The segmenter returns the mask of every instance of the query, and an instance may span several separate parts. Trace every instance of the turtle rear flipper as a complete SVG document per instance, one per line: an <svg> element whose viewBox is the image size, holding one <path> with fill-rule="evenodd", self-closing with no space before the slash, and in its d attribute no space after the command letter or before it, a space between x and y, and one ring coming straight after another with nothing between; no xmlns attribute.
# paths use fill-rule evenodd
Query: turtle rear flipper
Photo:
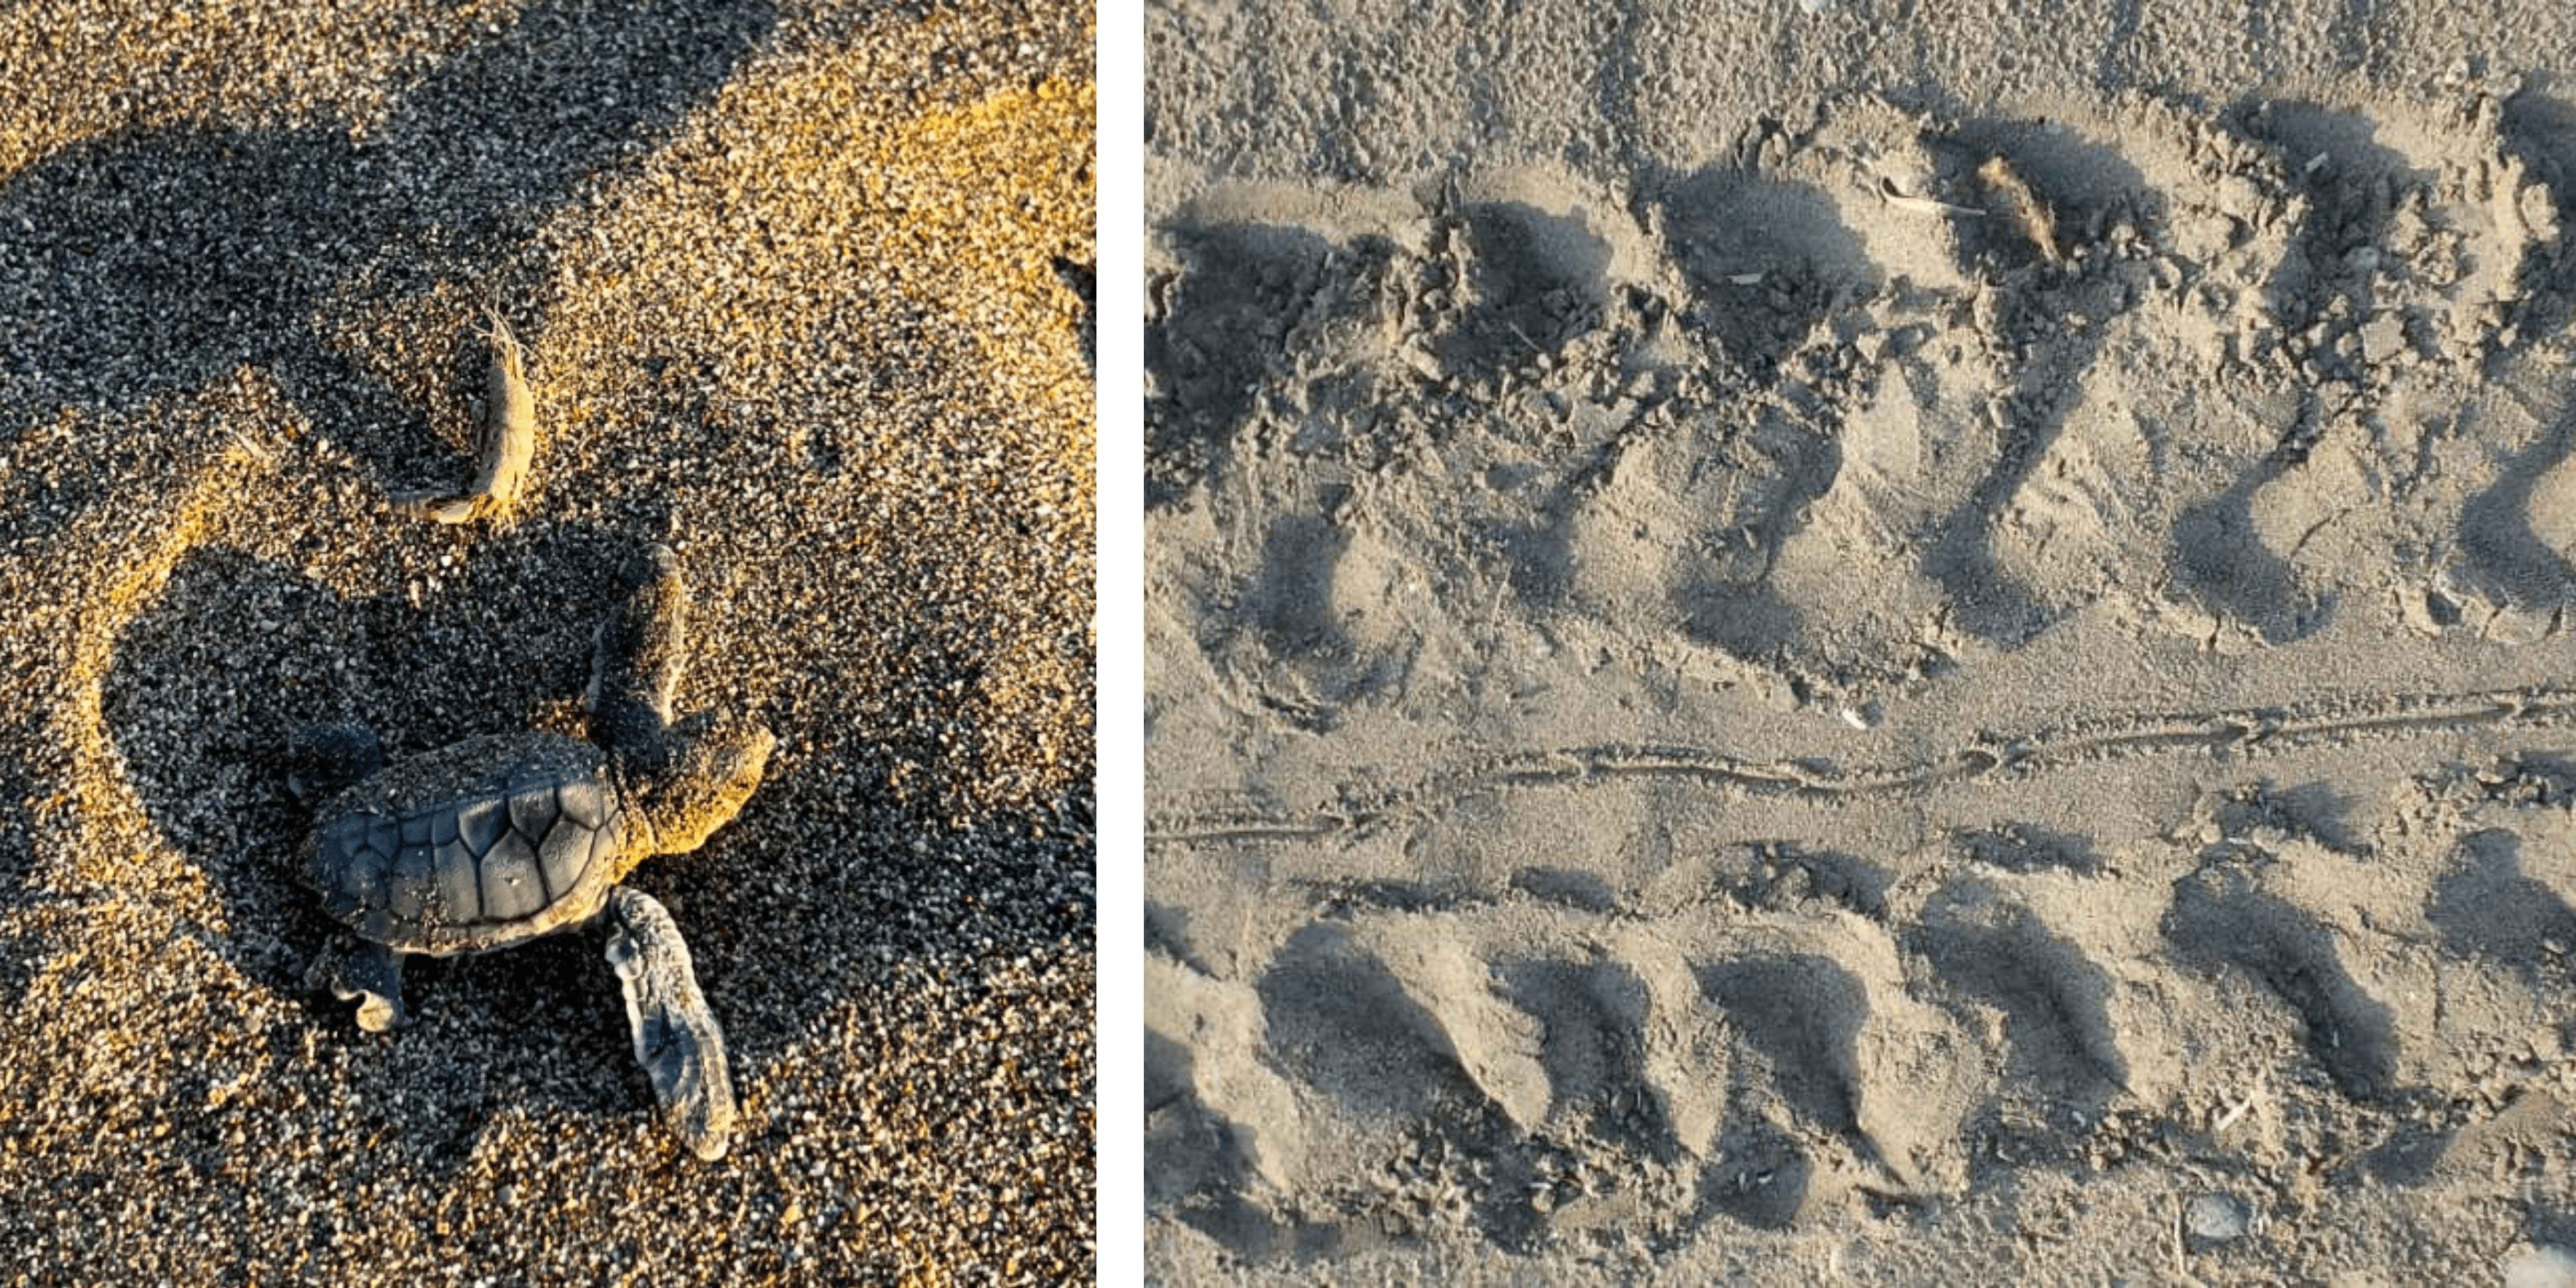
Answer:
<svg viewBox="0 0 2576 1288"><path fill-rule="evenodd" d="M408 1022L401 989L401 956L387 945L361 941L348 949L331 951L315 961L306 976L308 986L326 987L340 1001L358 1001L357 1020L363 1031L385 1033Z"/></svg>
<svg viewBox="0 0 2576 1288"><path fill-rule="evenodd" d="M723 1156L737 1118L720 1029L697 987L688 950L666 908L642 892L622 887L611 892L605 907L612 927L605 955L623 985L636 1056L646 1071L667 1122L697 1156L710 1162Z"/></svg>

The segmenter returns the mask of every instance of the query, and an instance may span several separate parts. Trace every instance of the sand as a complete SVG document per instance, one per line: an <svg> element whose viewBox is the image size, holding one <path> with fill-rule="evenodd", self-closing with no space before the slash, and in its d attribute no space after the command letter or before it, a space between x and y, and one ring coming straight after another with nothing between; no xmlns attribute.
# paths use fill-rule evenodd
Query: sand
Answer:
<svg viewBox="0 0 2576 1288"><path fill-rule="evenodd" d="M2576 342L2576 92L2568 11L2535 6L1774 4L1244 7L1180 0L1147 9L1146 1269L1159 1282L2526 1283L2576 1265Z"/></svg>
<svg viewBox="0 0 2576 1288"><path fill-rule="evenodd" d="M368 4L10 5L0 21L0 600L0 1184L0 1282L1056 1282L1092 1273L1093 38L1086 5ZM700 1165L658 1124L595 933L413 967L410 1029L377 1038L306 977L334 928L290 868L309 821L286 793L279 751L307 720L363 719L401 756L488 732L580 729L590 641L620 561L655 540L677 547L693 587L692 658L677 705L753 713L779 736L767 783L703 850L647 863L632 879L672 909L729 1042L745 1123L725 1161ZM527 491L505 518L448 528L396 513L388 495L467 481L489 306L526 342L541 434Z"/></svg>

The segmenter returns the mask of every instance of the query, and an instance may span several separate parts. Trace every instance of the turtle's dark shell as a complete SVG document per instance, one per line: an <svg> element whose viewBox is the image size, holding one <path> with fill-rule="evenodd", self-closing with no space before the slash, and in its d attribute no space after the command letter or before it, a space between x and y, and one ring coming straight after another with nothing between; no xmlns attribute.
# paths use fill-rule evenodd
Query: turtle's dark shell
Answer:
<svg viewBox="0 0 2576 1288"><path fill-rule="evenodd" d="M585 742L544 732L475 738L390 767L343 792L323 807L308 852L304 875L333 915L367 938L406 953L441 954L499 947L591 919L625 870L626 820L603 751Z"/></svg>

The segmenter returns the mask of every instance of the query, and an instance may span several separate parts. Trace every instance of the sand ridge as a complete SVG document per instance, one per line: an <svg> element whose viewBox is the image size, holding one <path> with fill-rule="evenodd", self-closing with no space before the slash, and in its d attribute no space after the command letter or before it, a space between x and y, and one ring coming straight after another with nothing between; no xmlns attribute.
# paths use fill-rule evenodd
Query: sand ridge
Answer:
<svg viewBox="0 0 2576 1288"><path fill-rule="evenodd" d="M1199 170L1202 134L1166 141L1148 283L1148 1263L1171 1281L1389 1275L1817 1280L2486 1278L2575 1230L2566 948L2576 930L2565 657L2576 562L2552 498L2568 472L2565 98L2507 76L2406 102L2057 92L2042 111L1952 112L1865 93L1796 101L1680 168L1583 157L1434 165L1406 182L1346 181L1260 146Z"/></svg>

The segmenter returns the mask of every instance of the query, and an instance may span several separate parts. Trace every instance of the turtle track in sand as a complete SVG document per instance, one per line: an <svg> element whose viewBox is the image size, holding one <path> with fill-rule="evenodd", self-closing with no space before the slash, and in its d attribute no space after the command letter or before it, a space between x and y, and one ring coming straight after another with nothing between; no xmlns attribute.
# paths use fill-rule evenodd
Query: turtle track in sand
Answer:
<svg viewBox="0 0 2576 1288"><path fill-rule="evenodd" d="M2191 1249L2194 1271L2321 1268L2320 1230L2503 1247L2567 1215L2544 1196L2576 1167L2576 1000L2576 689L2566 688L2576 577L2569 218L2576 193L2567 104L2528 89L2420 109L2254 101L2220 112L2146 95L2056 120L1938 118L1868 100L1748 134L1727 154L1618 193L1544 166L1460 174L1399 191L1211 183L1157 228L1148 263L1148 1213L1263 1268L1425 1245L1635 1271L1667 1253L1744 1241L1795 1258L1947 1209L2020 1231L2070 1273L2102 1250L2047 1244L2050 1204L2129 1206L2159 1222L2175 1185L2236 1186L2274 1216L2247 1241ZM2474 1196L2480 1216L2428 1237L2436 1206L2408 1196Z"/></svg>
<svg viewBox="0 0 2576 1288"><path fill-rule="evenodd" d="M2427 774L2357 843L2322 841L2280 797L2254 792L2206 804L2200 831L2170 839L2059 838L2035 860L2031 839L1953 831L1910 852L1857 855L1777 841L1662 839L1673 858L1621 889L1529 866L1482 895L1437 882L1295 880L1303 906L1247 912L1248 934L1197 937L1166 914L1148 956L1151 1150L1199 1141L1239 1174L1153 1196L1250 1255L1367 1246L1447 1221L1521 1252L1628 1221L1665 1249L1741 1227L1806 1229L1843 1202L1933 1204L2033 1167L2068 1176L2139 1176L2210 1151L2307 1149L2351 1180L2432 1186L2565 1155L2569 1075L2556 1057L2576 932L2576 808L2564 760L2542 759ZM2517 1106L2531 1129L2496 1156L2483 1128ZM2276 1120L2229 1135L2216 1122L2258 1096ZM1284 935L1265 958L1245 948Z"/></svg>
<svg viewBox="0 0 2576 1288"><path fill-rule="evenodd" d="M1623 780L1659 780L1702 786L1722 799L1732 794L1775 795L1820 802L1869 797L1904 798L1967 782L2010 783L2110 760L2153 755L2194 755L2257 764L2274 750L2433 735L2548 730L2576 723L2576 689L2537 689L2474 694L2355 699L2285 708L2252 708L2100 718L2027 734L1984 734L1941 755L1909 762L1845 767L1823 759L1756 761L1690 745L1602 744L1489 756L1463 767L1394 786L1345 785L1332 803L1300 811L1266 810L1258 798L1149 818L1145 841L1156 848L1267 840L1323 842L1428 820L1468 798L1529 790L1571 790Z"/></svg>

